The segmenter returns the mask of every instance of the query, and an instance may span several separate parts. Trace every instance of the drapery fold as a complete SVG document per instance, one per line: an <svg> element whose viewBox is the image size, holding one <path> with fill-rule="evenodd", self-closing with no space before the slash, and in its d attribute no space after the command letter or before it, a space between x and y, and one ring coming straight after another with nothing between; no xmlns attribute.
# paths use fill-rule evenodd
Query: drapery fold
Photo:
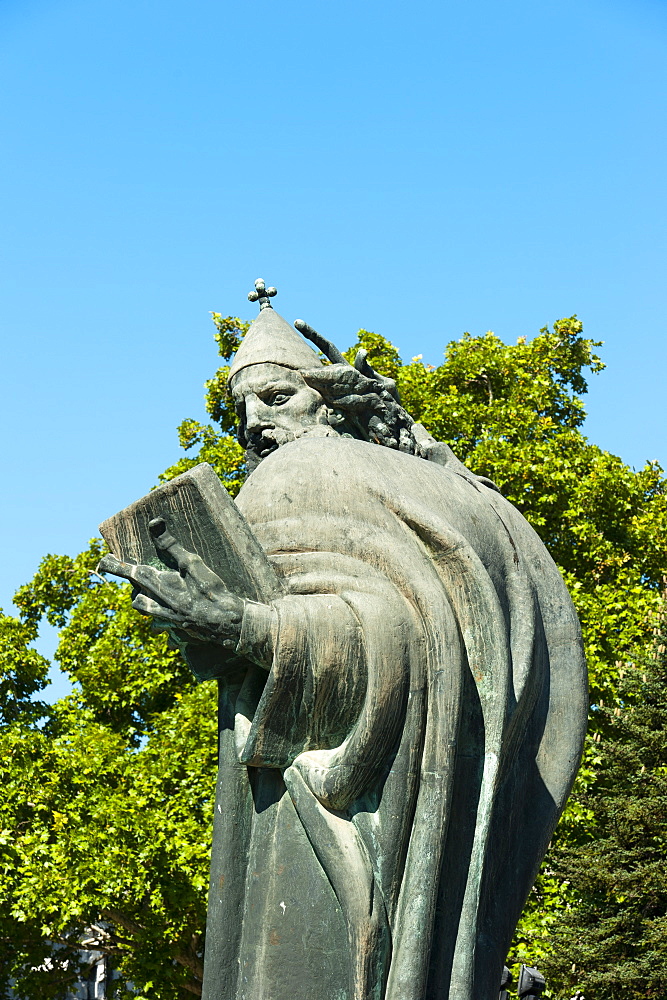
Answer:
<svg viewBox="0 0 667 1000"><path fill-rule="evenodd" d="M237 501L288 592L272 604L278 619L268 669L249 663L243 687L221 681L221 755L206 953L204 1000L464 1000L497 996L500 969L520 910L575 774L586 711L585 673L578 622L562 580L537 536L508 502L489 488L426 461L354 440L305 438L279 449L253 472ZM280 867L301 873L302 883L281 881Z"/></svg>

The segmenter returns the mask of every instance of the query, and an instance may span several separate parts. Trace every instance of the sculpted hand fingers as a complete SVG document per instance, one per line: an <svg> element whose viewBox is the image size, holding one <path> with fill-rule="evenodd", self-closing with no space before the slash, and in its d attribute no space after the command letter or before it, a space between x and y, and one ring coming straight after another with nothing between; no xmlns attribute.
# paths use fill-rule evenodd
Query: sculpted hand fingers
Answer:
<svg viewBox="0 0 667 1000"><path fill-rule="evenodd" d="M169 621L181 623L184 621L183 616L171 609L160 604L151 598L144 594L138 594L132 602L132 607L141 613L151 615Z"/></svg>
<svg viewBox="0 0 667 1000"><path fill-rule="evenodd" d="M126 579L135 582L135 571L139 568L135 565L120 561L113 554L106 554L99 562L97 566L97 571L101 573L109 573Z"/></svg>
<svg viewBox="0 0 667 1000"><path fill-rule="evenodd" d="M149 566L125 563L110 554L103 557L98 566L99 571L114 574L130 581L135 587L147 590L166 603L171 604L180 597L175 591L174 584L178 584L177 590L183 586L182 582L177 573L161 571Z"/></svg>
<svg viewBox="0 0 667 1000"><path fill-rule="evenodd" d="M173 546L179 546L176 540L167 527L164 518L160 517L156 517L149 521L148 527L156 549L163 551L170 551Z"/></svg>
<svg viewBox="0 0 667 1000"><path fill-rule="evenodd" d="M208 590L213 586L222 586L219 577L211 570L206 565L198 555L185 549L169 531L163 518L157 517L150 521L148 527L157 550L167 552L176 562L181 573L190 575L199 586Z"/></svg>
<svg viewBox="0 0 667 1000"><path fill-rule="evenodd" d="M157 517L150 521L148 527L157 551L168 552L176 562L180 571L190 571L191 567L200 557L184 548L169 531L163 518Z"/></svg>

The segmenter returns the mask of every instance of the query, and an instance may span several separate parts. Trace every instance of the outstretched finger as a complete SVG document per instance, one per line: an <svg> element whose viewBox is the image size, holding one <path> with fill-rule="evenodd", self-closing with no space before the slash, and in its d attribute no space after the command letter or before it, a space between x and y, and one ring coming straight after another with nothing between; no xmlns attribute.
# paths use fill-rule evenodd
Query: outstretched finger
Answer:
<svg viewBox="0 0 667 1000"><path fill-rule="evenodd" d="M98 565L98 571L112 574L128 580L136 587L148 590L161 599L167 599L169 592L169 582L168 577L178 580L178 576L174 574L167 574L150 566L131 564L121 561L111 554L103 556Z"/></svg>
<svg viewBox="0 0 667 1000"><path fill-rule="evenodd" d="M134 572L137 568L136 565L127 563L119 560L112 554L106 554L99 562L96 568L98 573L109 573L126 579L134 582Z"/></svg>

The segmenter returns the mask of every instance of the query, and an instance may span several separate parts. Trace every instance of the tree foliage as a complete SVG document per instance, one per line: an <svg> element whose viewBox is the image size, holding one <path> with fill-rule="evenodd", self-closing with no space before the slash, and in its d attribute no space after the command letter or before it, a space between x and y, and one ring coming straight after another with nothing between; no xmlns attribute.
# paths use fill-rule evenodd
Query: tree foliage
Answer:
<svg viewBox="0 0 667 1000"><path fill-rule="evenodd" d="M215 774L215 697L210 685L196 686L180 657L131 609L129 586L101 581L93 571L102 550L97 540L76 559L48 556L32 581L15 595L22 622L4 615L0 623L14 641L3 648L3 664L23 663L26 689L31 675L40 684L48 666L26 645L42 616L61 629L56 659L75 685L73 694L50 708L41 705L39 725L30 704L9 698L6 716L13 720L0 731L3 795L0 811L0 891L3 903L0 918L0 976L16 978L19 995L29 997L64 997L77 974L77 942L90 926L123 973L119 986L131 979L147 997L197 996L201 979L212 782Z"/></svg>
<svg viewBox="0 0 667 1000"><path fill-rule="evenodd" d="M568 904L562 908L550 934L550 950L544 964L552 983L564 996L581 995L601 1000L652 998L658 1000L667 995L667 869L664 862L667 849L667 743L664 724L667 713L667 635L662 622L651 654L623 665L619 671L618 702L615 706L595 706L596 727L589 758L590 778L575 792L575 801L586 815L588 821L566 831L548 861L554 876L566 884Z"/></svg>
<svg viewBox="0 0 667 1000"><path fill-rule="evenodd" d="M17 593L18 617L0 616L0 755L6 792L0 812L0 992L12 976L21 998L64 998L76 974L76 941L85 928L92 928L121 975L118 995L126 994L129 981L145 1000L175 1000L200 993L212 792L215 770L215 710L212 683L196 685L178 655L131 609L126 585L102 581L93 571L102 549L96 541L79 557L46 556L33 580ZM667 502L662 471L654 462L637 471L587 441L582 432L587 373L604 367L575 316L542 330L534 339L506 345L491 333L450 343L441 366L425 365L419 357L403 364L395 348L381 336L362 330L349 356L362 346L376 370L396 380L405 407L476 472L490 477L536 528L564 573L583 623L594 705L618 705L629 697L616 668L648 640L660 606L662 580L667 572ZM233 495L245 479L244 455L232 435L236 417L226 391L227 364L205 384L210 425L187 419L178 428L184 455L158 478L164 482L200 461L210 461ZM547 861L518 934L513 957L537 965L560 945L561 914L577 909L566 861ZM594 844L592 798L600 780L598 734L610 721L597 709L578 791L554 844ZM74 683L73 694L50 708L39 701L50 665L32 648L42 618L61 629L56 661ZM249 324L214 313L219 354L228 363Z"/></svg>

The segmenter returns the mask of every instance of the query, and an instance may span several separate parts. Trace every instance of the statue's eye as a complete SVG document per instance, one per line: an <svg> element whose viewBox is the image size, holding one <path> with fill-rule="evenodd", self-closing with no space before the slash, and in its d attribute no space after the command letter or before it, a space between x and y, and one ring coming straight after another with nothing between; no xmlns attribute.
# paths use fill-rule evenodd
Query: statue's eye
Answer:
<svg viewBox="0 0 667 1000"><path fill-rule="evenodd" d="M270 405L281 405L288 401L291 397L291 393L279 392L273 395L270 400Z"/></svg>

